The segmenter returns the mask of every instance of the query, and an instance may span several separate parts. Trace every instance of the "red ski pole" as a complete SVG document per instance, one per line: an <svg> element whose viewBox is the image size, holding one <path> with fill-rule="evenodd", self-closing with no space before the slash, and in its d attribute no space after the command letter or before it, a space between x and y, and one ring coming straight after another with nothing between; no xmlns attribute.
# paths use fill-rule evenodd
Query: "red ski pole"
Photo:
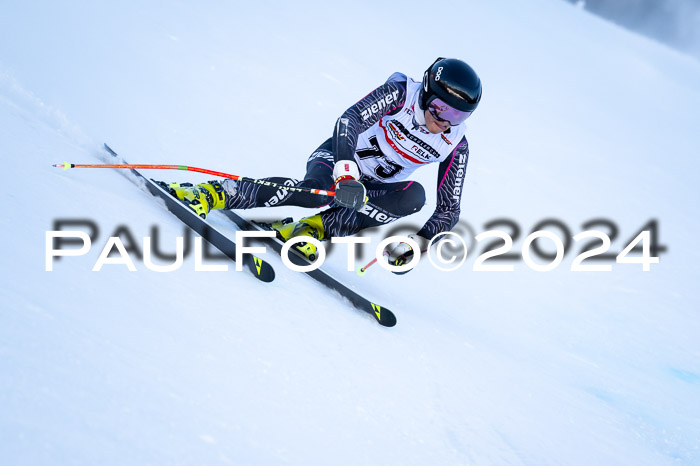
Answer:
<svg viewBox="0 0 700 466"><path fill-rule="evenodd" d="M182 170L202 173L224 178L267 186L284 188L284 189L295 192L303 192L317 195L334 196L336 192L310 188L305 188L293 187L268 181L249 178L201 168L182 165L167 165L145 164L76 164L65 162L60 164L53 164L54 167L61 167L65 170L72 168L103 168L126 169L163 169Z"/></svg>

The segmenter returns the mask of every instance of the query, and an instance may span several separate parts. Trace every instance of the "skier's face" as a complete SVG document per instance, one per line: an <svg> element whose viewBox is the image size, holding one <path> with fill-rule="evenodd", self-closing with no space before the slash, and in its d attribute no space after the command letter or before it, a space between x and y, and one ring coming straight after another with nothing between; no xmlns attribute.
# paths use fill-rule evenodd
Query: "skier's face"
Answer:
<svg viewBox="0 0 700 466"><path fill-rule="evenodd" d="M425 110L425 115L426 127L431 133L436 134L443 132L450 128L450 123L447 121L442 121L436 120L428 110Z"/></svg>

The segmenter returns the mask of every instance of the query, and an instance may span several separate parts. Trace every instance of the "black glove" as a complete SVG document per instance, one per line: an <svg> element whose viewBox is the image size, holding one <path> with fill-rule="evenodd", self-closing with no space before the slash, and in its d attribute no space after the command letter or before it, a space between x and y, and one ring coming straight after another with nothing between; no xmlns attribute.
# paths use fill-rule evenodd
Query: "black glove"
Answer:
<svg viewBox="0 0 700 466"><path fill-rule="evenodd" d="M333 174L335 181L335 203L342 207L351 208L357 211L361 210L367 202L366 190L363 184L358 180L359 176L359 169L354 161L340 161L336 163Z"/></svg>
<svg viewBox="0 0 700 466"><path fill-rule="evenodd" d="M349 177L345 179L341 178L336 180L335 193L335 203L340 206L344 207L351 208L357 211L361 210L366 203L367 199L366 194L366 189L362 183Z"/></svg>

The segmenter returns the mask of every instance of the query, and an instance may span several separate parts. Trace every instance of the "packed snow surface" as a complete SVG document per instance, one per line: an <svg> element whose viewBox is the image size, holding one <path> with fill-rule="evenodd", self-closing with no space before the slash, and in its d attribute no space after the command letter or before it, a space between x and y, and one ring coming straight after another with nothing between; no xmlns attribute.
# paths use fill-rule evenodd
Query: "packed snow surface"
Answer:
<svg viewBox="0 0 700 466"><path fill-rule="evenodd" d="M700 300L698 296L700 62L557 0L457 2L439 11L420 2L285 3L175 2L2 2L0 21L0 142L5 184L0 229L2 253L0 324L0 463L5 464L312 464L641 465L700 464ZM292 272L272 253L263 255L278 271L275 282L265 285L221 259L209 263L229 266L228 272L197 272L191 253L177 272L152 272L134 255L135 273L122 264L105 264L99 272L91 271L113 233L142 251L144 237L157 236L161 250L172 254L184 225L116 170L57 169L54 163L101 163L103 140L133 163L186 164L250 177L303 176L307 156L330 135L338 115L398 70L418 79L437 56L460 57L476 68L484 84L483 102L468 122L470 153L459 229L470 249L466 263L456 272L440 272L427 261L400 277L375 266L362 278L346 270L346 249L334 245L324 266L365 296L397 313L398 326L387 330L305 275ZM617 255L649 220L657 219L657 243L667 248L647 273L640 264L584 262L613 265L610 272L573 272L570 266L586 241L573 242L562 263L550 272L536 272L522 260L485 264L514 266L510 273L472 270L488 239L478 244L473 235L495 228L515 236L511 253L519 254L526 236L544 219L557 219L574 235L595 228L615 237L608 252ZM52 272L45 271L46 235L60 221L92 221L99 229L86 256L55 259ZM373 242L363 249L357 265L371 260L377 243L391 232L414 233L434 211L436 165L415 172L429 193L426 208L398 224L365 232ZM271 219L315 213L294 207L241 212L249 218ZM210 178L185 172L148 171L157 179L201 182ZM237 228L216 212L208 221L231 236ZM508 218L521 230L517 236L510 225L489 223ZM605 218L620 230L614 235L609 224L584 225ZM537 244L553 253L552 242L544 238ZM551 225L544 228L565 239L565 233Z"/></svg>

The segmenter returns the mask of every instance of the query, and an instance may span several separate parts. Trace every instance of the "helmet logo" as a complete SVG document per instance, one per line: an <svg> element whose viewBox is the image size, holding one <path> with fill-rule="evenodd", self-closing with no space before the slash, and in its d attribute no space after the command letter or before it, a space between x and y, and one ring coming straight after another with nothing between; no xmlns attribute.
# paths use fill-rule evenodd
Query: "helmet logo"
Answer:
<svg viewBox="0 0 700 466"><path fill-rule="evenodd" d="M427 93L428 89L428 72L427 70L424 74L423 84L423 88Z"/></svg>
<svg viewBox="0 0 700 466"><path fill-rule="evenodd" d="M440 79L441 73L443 69L443 67L439 67L436 74L435 79L435 81L439 81Z"/></svg>

